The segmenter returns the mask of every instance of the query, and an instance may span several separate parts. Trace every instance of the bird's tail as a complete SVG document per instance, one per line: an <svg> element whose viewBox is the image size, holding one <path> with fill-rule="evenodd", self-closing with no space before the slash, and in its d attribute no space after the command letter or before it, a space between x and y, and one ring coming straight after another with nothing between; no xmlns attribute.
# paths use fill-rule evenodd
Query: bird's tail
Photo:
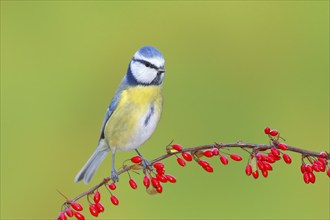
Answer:
<svg viewBox="0 0 330 220"><path fill-rule="evenodd" d="M77 182L84 180L85 184L88 184L92 178L94 174L100 165L101 163L107 155L109 153L110 149L107 145L104 140L101 140L98 146L92 155L83 167L76 176L74 181Z"/></svg>

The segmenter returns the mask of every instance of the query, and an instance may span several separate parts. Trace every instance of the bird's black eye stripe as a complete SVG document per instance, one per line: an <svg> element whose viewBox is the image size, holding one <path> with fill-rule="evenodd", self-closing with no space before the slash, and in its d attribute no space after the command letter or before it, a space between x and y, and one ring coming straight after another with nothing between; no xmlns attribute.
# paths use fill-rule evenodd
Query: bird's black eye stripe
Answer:
<svg viewBox="0 0 330 220"><path fill-rule="evenodd" d="M147 61L139 59L133 59L133 61L139 62L143 64L147 67L148 67L158 70L158 67L154 65Z"/></svg>

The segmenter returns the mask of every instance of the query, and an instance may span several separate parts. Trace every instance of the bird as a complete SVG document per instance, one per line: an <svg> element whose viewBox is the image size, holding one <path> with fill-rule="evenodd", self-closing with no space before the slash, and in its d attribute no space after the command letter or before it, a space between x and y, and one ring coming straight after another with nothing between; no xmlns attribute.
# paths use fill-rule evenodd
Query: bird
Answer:
<svg viewBox="0 0 330 220"><path fill-rule="evenodd" d="M98 168L107 155L111 152L112 158L111 179L115 182L119 181L118 173L115 167L115 155L117 151L124 151L135 150L138 155L142 158L142 164L144 169L150 168L150 162L143 157L138 148L146 142L151 136L155 130L160 119L163 105L162 86L165 73L165 60L161 52L153 46L143 46L135 53L129 63L127 72L121 81L110 104L107 109L102 123L100 135L97 146L94 152L76 176L74 180L76 182L84 181L85 185L89 183Z"/></svg>

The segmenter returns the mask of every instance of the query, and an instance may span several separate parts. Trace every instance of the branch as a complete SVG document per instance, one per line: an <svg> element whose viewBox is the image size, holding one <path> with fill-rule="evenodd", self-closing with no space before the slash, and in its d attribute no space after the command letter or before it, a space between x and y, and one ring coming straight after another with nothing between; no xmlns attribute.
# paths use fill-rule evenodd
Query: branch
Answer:
<svg viewBox="0 0 330 220"><path fill-rule="evenodd" d="M282 152L293 152L301 154L301 170L304 180L307 184L315 182L315 176L314 172L325 172L327 168L327 174L330 178L330 169L328 166L328 160L330 160L330 154L325 152L316 152L303 149L281 143L279 140L283 139L277 131L267 128L263 131L268 135L271 144L256 144L243 142L229 143L217 143L187 148L183 148L177 144L166 146L166 154L160 156L150 162L157 172L151 167L145 170L141 164L142 159L138 155L130 159L134 163L130 165L125 165L118 171L118 175L134 170L139 170L143 169L144 176L144 184L149 194L162 193L162 188L161 183L170 182L174 183L176 180L172 175L165 174L164 165L160 162L172 156L177 157L178 165L185 166L186 162L194 160L203 168L208 172L213 172L212 166L206 161L199 158L204 157L220 156L220 161L225 165L229 164L226 155L229 155L232 160L239 161L243 158L236 154L229 154L228 151L223 151L223 149L240 148L249 154L249 159L245 171L248 176L252 175L256 180L259 176L259 170L266 179L268 172L272 170L271 164L283 158L287 164L291 164L291 158L288 154ZM104 211L103 205L99 202L100 198L100 193L96 193L100 187L105 186L111 195L111 200L114 205L118 205L119 201L112 193L116 186L113 181L109 186L107 184L112 181L111 177L106 177L96 185L84 192L71 199L67 199L62 206L61 213L56 219L65 220L66 218L65 214L70 217L74 215L78 220L83 220L84 216L79 211L83 210L80 204L75 202L86 196L90 205L90 213L95 216ZM134 180L130 178L130 185L134 190L137 186ZM89 196L94 195L94 203L91 202ZM185 160L178 156L181 155ZM98 204L102 207L97 207Z"/></svg>

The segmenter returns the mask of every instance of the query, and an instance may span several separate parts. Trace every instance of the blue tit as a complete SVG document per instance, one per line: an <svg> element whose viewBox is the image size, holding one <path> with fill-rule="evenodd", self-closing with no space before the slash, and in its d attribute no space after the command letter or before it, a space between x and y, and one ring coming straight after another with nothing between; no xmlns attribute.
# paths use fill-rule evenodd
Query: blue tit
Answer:
<svg viewBox="0 0 330 220"><path fill-rule="evenodd" d="M160 118L162 110L162 96L161 91L165 70L164 66L165 62L164 58L161 52L155 48L150 46L146 46L139 49L134 55L129 64L127 72L120 84L107 110L102 124L100 137L95 151L83 167L75 177L75 183L83 180L86 184L89 183L98 168L110 151L112 154L112 162L111 177L114 181L118 181L118 174L115 168L115 153L119 150L125 151L134 150L143 158L142 164L145 168L151 164L144 159L137 149L146 141L148 140L156 128Z"/></svg>

